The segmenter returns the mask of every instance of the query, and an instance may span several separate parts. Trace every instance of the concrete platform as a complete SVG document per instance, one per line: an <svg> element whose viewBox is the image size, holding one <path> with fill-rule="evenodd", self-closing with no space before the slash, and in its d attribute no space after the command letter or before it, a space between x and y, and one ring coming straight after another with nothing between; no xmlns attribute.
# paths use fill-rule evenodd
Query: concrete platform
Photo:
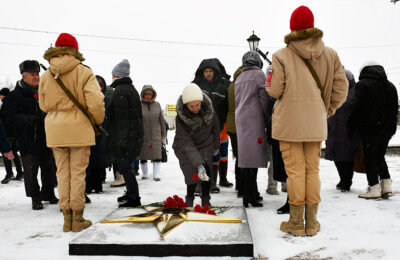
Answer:
<svg viewBox="0 0 400 260"><path fill-rule="evenodd" d="M165 238L161 238L154 224L150 223L97 223L84 232L79 236L71 241L69 245L69 251L70 255L112 255L135 256L150 256L154 257L171 256L253 256L253 242L248 223L245 209L242 207L234 207L221 215L228 217L239 218L244 221L241 223L213 223L185 222L180 225L169 233ZM137 214L144 213L144 209L117 209L104 219L117 218Z"/></svg>

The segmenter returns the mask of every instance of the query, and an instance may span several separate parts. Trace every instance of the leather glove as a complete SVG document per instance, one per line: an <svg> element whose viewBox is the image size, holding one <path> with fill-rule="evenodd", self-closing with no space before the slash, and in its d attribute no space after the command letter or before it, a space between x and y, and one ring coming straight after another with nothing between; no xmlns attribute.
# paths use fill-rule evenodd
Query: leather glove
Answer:
<svg viewBox="0 0 400 260"><path fill-rule="evenodd" d="M202 164L198 166L198 175L200 180L203 181L209 181L209 177L207 176L205 167Z"/></svg>

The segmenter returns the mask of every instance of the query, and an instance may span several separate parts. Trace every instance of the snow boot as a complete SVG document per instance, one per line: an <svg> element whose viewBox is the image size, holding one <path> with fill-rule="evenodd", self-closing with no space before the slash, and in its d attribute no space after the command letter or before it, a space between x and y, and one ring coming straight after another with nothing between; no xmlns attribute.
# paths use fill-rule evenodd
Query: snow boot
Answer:
<svg viewBox="0 0 400 260"><path fill-rule="evenodd" d="M193 207L194 201L194 196L186 196L185 199L185 201L188 205L188 207Z"/></svg>
<svg viewBox="0 0 400 260"><path fill-rule="evenodd" d="M305 225L306 235L309 236L313 236L317 234L320 230L320 224L317 220L316 216L318 211L318 204L306 204L305 211L305 220L306 224Z"/></svg>
<svg viewBox="0 0 400 260"><path fill-rule="evenodd" d="M117 170L115 173L115 181L111 183L110 187L120 187L125 185L125 181L122 174L120 174Z"/></svg>
<svg viewBox="0 0 400 260"><path fill-rule="evenodd" d="M304 217L304 211L305 205L294 205L290 204L290 217L288 222L282 222L280 226L280 230L287 233L291 234L295 236L303 236L307 233L305 232Z"/></svg>
<svg viewBox="0 0 400 260"><path fill-rule="evenodd" d="M287 183L285 182L281 182L281 191L283 192L287 192Z"/></svg>
<svg viewBox="0 0 400 260"><path fill-rule="evenodd" d="M63 210L64 219L63 232L68 232L72 231L72 213L71 209L65 209L67 210Z"/></svg>
<svg viewBox="0 0 400 260"><path fill-rule="evenodd" d="M218 188L216 184L217 184L218 172L219 166L217 165L213 165L213 170L210 177L211 185L210 192L213 193L220 193L220 189Z"/></svg>
<svg viewBox="0 0 400 260"><path fill-rule="evenodd" d="M83 218L83 214L84 210L82 209L80 210L72 210L72 231L75 232L80 232L80 231L89 227L92 225L92 222Z"/></svg>
<svg viewBox="0 0 400 260"><path fill-rule="evenodd" d="M18 172L14 180L21 181L24 179L24 176L23 172Z"/></svg>
<svg viewBox="0 0 400 260"><path fill-rule="evenodd" d="M359 194L358 198L372 199L376 199L381 198L381 194L380 187L379 183L373 186L368 186L367 192L362 194Z"/></svg>
<svg viewBox="0 0 400 260"><path fill-rule="evenodd" d="M143 164L141 163L140 162L140 167L142 170L142 179L147 179L148 177L148 166L147 162Z"/></svg>
<svg viewBox="0 0 400 260"><path fill-rule="evenodd" d="M8 181L14 180L14 176L13 173L9 174L7 173L5 177L1 182L1 184L6 184L10 182Z"/></svg>
<svg viewBox="0 0 400 260"><path fill-rule="evenodd" d="M392 180L390 179L382 179L380 184L381 186L381 196L384 198L386 198L390 196L392 192Z"/></svg>
<svg viewBox="0 0 400 260"><path fill-rule="evenodd" d="M228 181L227 178L228 166L228 162L222 162L221 160L219 167L219 175L220 177L219 186L226 187L231 187L234 185Z"/></svg>
<svg viewBox="0 0 400 260"><path fill-rule="evenodd" d="M210 200L210 196L201 196L201 200L202 206L203 208L206 204L210 207L211 207Z"/></svg>
<svg viewBox="0 0 400 260"><path fill-rule="evenodd" d="M266 191L267 194L272 195L279 195L279 193L277 189L275 188L267 188Z"/></svg>
<svg viewBox="0 0 400 260"><path fill-rule="evenodd" d="M161 162L154 162L153 165L153 180L158 181L162 180L160 178L160 172Z"/></svg>
<svg viewBox="0 0 400 260"><path fill-rule="evenodd" d="M32 197L32 209L35 210L41 210L43 209L43 205L41 201L41 197Z"/></svg>

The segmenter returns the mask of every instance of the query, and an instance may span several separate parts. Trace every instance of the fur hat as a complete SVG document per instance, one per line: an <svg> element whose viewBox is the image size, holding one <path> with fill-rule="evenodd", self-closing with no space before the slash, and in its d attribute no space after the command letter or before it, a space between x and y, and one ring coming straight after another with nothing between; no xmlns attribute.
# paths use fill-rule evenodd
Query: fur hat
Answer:
<svg viewBox="0 0 400 260"><path fill-rule="evenodd" d="M125 77L129 77L130 71L130 64L128 60L126 59L124 59L114 67L112 71L112 75L116 76L119 78Z"/></svg>
<svg viewBox="0 0 400 260"><path fill-rule="evenodd" d="M182 93L182 98L183 104L186 104L193 101L203 101L203 93L202 91L197 84L193 83L191 83L185 87Z"/></svg>
<svg viewBox="0 0 400 260"><path fill-rule="evenodd" d="M79 50L78 42L77 41L75 37L70 34L66 33L61 33L57 39L55 45L57 47L59 47L70 46L77 50Z"/></svg>
<svg viewBox="0 0 400 260"><path fill-rule="evenodd" d="M6 88L2 88L0 91L0 95L6 96L10 93L10 89L5 87Z"/></svg>
<svg viewBox="0 0 400 260"><path fill-rule="evenodd" d="M290 19L290 27L291 31L295 31L304 30L310 28L314 28L314 17L312 12L308 7L304 6L299 6L301 7L296 8L293 12Z"/></svg>
<svg viewBox="0 0 400 260"><path fill-rule="evenodd" d="M40 72L40 69L39 62L35 60L26 60L19 64L20 73L23 74L25 72Z"/></svg>

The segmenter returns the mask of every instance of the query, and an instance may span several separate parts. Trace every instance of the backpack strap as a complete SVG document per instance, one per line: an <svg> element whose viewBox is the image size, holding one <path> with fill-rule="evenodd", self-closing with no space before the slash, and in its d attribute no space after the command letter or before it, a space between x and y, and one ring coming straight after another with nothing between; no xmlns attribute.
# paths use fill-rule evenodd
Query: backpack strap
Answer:
<svg viewBox="0 0 400 260"><path fill-rule="evenodd" d="M317 84L317 85L320 90L323 101L325 101L324 96L324 87L323 87L319 78L316 72L309 61L310 60L305 59L302 57L300 57L304 62L308 68L312 75L314 79Z"/></svg>

